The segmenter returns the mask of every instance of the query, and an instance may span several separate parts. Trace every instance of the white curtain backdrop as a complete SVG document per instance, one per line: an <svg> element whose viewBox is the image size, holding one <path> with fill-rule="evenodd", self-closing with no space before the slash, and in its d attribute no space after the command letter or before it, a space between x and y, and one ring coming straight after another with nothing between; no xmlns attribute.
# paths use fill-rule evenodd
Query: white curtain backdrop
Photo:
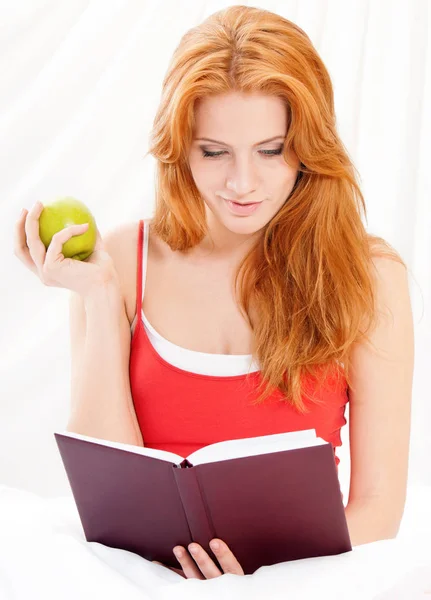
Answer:
<svg viewBox="0 0 431 600"><path fill-rule="evenodd" d="M68 291L44 286L13 254L14 225L22 208L63 195L74 196L90 206L102 235L118 224L152 216L154 205L154 158L142 158L148 148L148 136L159 100L162 80L172 53L184 33L212 13L233 3L221 1L127 0L20 0L9 2L0 2L0 198L3 217L0 221L1 274L0 315L0 483L48 496L71 493L52 431L66 428L70 398L70 370L68 312ZM429 169L431 156L431 65L430 54L431 6L427 0L266 0L244 4L271 10L297 23L310 37L329 70L334 85L338 131L361 176L361 183L368 210L367 230L386 238L401 254L408 266L415 330L415 364L409 485L431 485L431 412L429 371L431 364L431 202ZM344 495L348 495L349 465L348 424L343 428L340 473Z"/></svg>

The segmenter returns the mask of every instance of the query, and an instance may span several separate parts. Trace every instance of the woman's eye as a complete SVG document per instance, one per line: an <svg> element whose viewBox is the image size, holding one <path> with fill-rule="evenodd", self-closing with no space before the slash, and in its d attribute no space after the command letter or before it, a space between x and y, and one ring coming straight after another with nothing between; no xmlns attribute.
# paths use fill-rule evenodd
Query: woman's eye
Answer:
<svg viewBox="0 0 431 600"><path fill-rule="evenodd" d="M204 158L216 158L226 153L225 151L213 152L211 152L203 150L202 152ZM262 154L266 156L271 156L280 155L282 151L282 147L278 149L272 150L264 150L258 151Z"/></svg>

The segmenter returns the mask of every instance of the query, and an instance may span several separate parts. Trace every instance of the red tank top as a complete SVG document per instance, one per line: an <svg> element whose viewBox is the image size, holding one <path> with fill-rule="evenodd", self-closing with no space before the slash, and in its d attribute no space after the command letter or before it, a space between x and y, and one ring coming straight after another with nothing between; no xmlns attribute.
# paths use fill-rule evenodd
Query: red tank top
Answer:
<svg viewBox="0 0 431 600"><path fill-rule="evenodd" d="M302 415L287 403L278 401L284 396L278 389L260 405L253 406L251 402L258 396L257 387L261 371L235 376L218 376L198 374L181 369L169 363L157 353L148 336L142 318L142 269L143 223L142 219L139 223L139 238L137 251L136 298L136 323L131 342L129 370L132 396L145 447L166 450L184 457L204 446L220 441L310 429L316 429L316 435L333 445L335 460L338 469L339 460L335 452L336 447L341 445L340 429L347 422L344 416L348 396L346 378L329 377L319 396L324 402L318 405L310 403L304 397L304 402L310 409L309 413Z"/></svg>

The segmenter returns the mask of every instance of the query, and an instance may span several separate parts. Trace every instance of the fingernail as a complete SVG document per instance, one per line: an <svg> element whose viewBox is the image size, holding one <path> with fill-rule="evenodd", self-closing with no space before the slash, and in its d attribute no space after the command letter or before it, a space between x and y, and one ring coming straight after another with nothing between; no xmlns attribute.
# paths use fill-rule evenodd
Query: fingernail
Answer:
<svg viewBox="0 0 431 600"><path fill-rule="evenodd" d="M26 209L23 208L21 211L20 216L21 218L24 214Z"/></svg>
<svg viewBox="0 0 431 600"><path fill-rule="evenodd" d="M218 550L220 546L218 542L216 541L212 542L210 542L210 546L212 550Z"/></svg>
<svg viewBox="0 0 431 600"><path fill-rule="evenodd" d="M189 545L188 550L189 548L189 550L192 554L196 554L198 551L198 550L197 546Z"/></svg>
<svg viewBox="0 0 431 600"><path fill-rule="evenodd" d="M174 553L177 558L181 558L182 556L182 551L180 549L176 549L175 548Z"/></svg>

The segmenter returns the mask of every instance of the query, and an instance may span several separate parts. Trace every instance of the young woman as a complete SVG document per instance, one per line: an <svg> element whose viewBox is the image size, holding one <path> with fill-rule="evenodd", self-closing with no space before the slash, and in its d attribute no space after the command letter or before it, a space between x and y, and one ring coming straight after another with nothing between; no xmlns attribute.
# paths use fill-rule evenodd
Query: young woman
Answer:
<svg viewBox="0 0 431 600"><path fill-rule="evenodd" d="M82 230L70 226L56 235L46 253L38 234L39 209L36 205L17 222L16 253L46 284L71 289L70 320L72 367L72 406L68 429L91 436L167 450L185 455L216 441L312 428L333 445L335 462L348 401L351 466L349 497L345 510L352 546L397 536L406 497L413 363L413 328L406 265L384 239L367 234L360 217L365 206L352 163L336 131L333 91L329 74L307 35L296 24L268 11L236 5L216 13L185 34L175 51L164 81L162 98L155 119L149 152L157 159L155 215L152 219L124 225L99 238L94 254L85 262L63 260L62 243ZM202 547L195 556L182 547L181 575L205 579L223 574ZM215 553L225 573L243 574L241 566L222 539Z"/></svg>

